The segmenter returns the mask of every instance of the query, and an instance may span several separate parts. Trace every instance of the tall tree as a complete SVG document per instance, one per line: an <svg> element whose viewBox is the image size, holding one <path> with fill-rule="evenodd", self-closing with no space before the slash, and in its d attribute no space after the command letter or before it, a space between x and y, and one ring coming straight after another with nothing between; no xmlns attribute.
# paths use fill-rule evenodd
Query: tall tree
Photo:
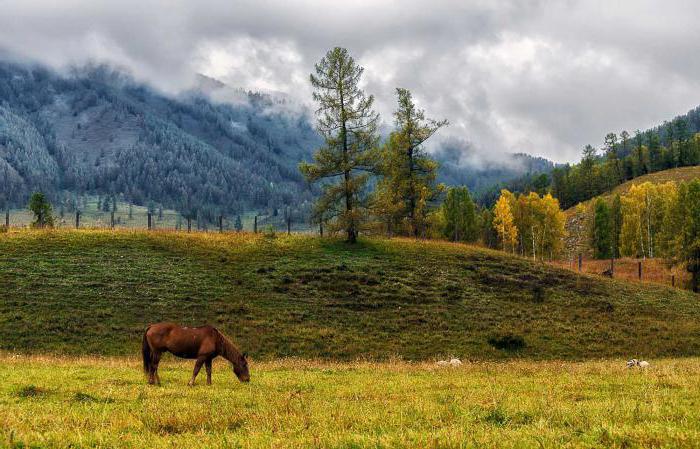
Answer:
<svg viewBox="0 0 700 449"><path fill-rule="evenodd" d="M315 67L315 73L309 76L314 90L313 97L319 106L316 112L318 119L317 128L326 143L314 154L314 163L300 163L300 170L309 182L323 181L323 193L316 206L316 215L334 219L337 228L346 231L348 242L354 243L366 210L366 200L364 189L368 179L368 173L376 170L376 156L373 150L377 143L377 124L379 116L373 109L374 97L367 94L358 86L364 69L357 64L344 48L336 47L328 52Z"/></svg>
<svg viewBox="0 0 700 449"><path fill-rule="evenodd" d="M682 184L679 193L679 201L684 211L683 216L682 239L682 259L685 261L687 270L692 274L691 287L694 292L700 292L700 180L696 179L686 184Z"/></svg>
<svg viewBox="0 0 700 449"><path fill-rule="evenodd" d="M388 140L382 152L382 170L384 177L377 192L400 202L396 209L398 213L398 219L407 219L413 236L418 237L424 225L427 214L427 205L437 197L441 189L436 184L438 164L426 154L423 145L436 131L447 124L447 120L437 121L426 118L423 110L417 108L408 89L397 88L398 107L394 115L397 129ZM388 202L386 197L382 203Z"/></svg>
<svg viewBox="0 0 700 449"><path fill-rule="evenodd" d="M584 190L583 194L585 199L593 197L597 193L595 177L595 169L596 149L590 145L586 145L583 150L582 155L582 159L579 167L582 184Z"/></svg>
<svg viewBox="0 0 700 449"><path fill-rule="evenodd" d="M443 235L448 238L454 241L462 241L473 242L477 240L479 235L478 223L475 204L472 200L467 187L453 187L448 190L445 200L441 208L444 222Z"/></svg>
<svg viewBox="0 0 700 449"><path fill-rule="evenodd" d="M594 212L593 235L593 242L594 254L596 258L603 259L611 257L612 253L612 237L611 216L610 209L606 201L601 198L598 198L595 203Z"/></svg>
<svg viewBox="0 0 700 449"><path fill-rule="evenodd" d="M413 101L411 93L407 89L397 88L398 106L395 116L399 139L398 140L405 154L404 163L407 180L407 189L404 193L404 197L407 204L408 217L412 227L413 235L417 238L425 213L425 208L420 208L422 204L435 198L439 191L435 184L435 180L437 176L437 163L426 155L423 145L438 129L448 124L447 120L438 121L426 118L423 110L417 108Z"/></svg>
<svg viewBox="0 0 700 449"><path fill-rule="evenodd" d="M622 227L623 218L622 214L621 197L617 193L613 199L611 210L611 249L612 253L611 256L616 258L620 256L620 238Z"/></svg>
<svg viewBox="0 0 700 449"><path fill-rule="evenodd" d="M618 151L618 136L614 133L608 133L605 137L605 152L608 168L610 175L608 187L613 187L623 181L622 171L621 169Z"/></svg>
<svg viewBox="0 0 700 449"><path fill-rule="evenodd" d="M509 246L514 252L518 236L518 230L514 222L513 209L515 199L512 193L504 189L494 207L493 218L493 225L502 243L502 247L505 252Z"/></svg>

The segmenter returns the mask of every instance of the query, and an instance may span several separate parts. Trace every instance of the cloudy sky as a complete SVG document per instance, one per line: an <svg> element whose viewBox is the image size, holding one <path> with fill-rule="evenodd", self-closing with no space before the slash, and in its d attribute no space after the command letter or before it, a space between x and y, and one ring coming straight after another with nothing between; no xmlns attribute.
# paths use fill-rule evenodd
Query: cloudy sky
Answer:
<svg viewBox="0 0 700 449"><path fill-rule="evenodd" d="M59 68L91 61L113 63L164 91L173 93L189 85L198 71L234 86L287 93L306 102L310 101L308 76L317 60L332 46L345 46L365 68L366 90L377 97L377 108L390 123L396 86L409 88L430 117L450 119L451 125L442 136L466 139L483 155L522 151L561 161L576 160L584 144L600 145L606 132L649 127L700 104L700 10L696 0L565 0L479 1L355 0L342 3L330 0L164 0L76 1L0 0L0 50L6 56L34 60Z"/></svg>

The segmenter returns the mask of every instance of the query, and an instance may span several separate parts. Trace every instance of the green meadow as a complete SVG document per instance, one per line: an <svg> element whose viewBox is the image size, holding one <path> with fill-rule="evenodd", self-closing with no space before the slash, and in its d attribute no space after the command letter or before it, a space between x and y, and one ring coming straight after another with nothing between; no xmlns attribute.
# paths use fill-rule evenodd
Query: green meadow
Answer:
<svg viewBox="0 0 700 449"><path fill-rule="evenodd" d="M214 447L347 448L434 447L700 447L700 313L697 296L683 290L589 276L478 247L446 243L366 238L352 248L338 239L295 235L76 230L33 231L13 230L0 235L0 447ZM203 373L193 389L186 386L193 364L166 356L161 368L162 387L147 386L138 360L142 334L148 323L167 320L187 325L213 324L251 354L251 383L240 384L224 361L214 363L214 386L205 386ZM649 370L625 369L625 360L634 357L651 361ZM437 367L436 360L458 356L465 364L456 368Z"/></svg>
<svg viewBox="0 0 700 449"><path fill-rule="evenodd" d="M9 447L102 447L146 448L177 447L312 448L415 447L427 448L507 447L700 447L700 359L656 359L647 371L625 369L624 360L573 362L541 361L474 362L455 368L437 368L434 363L305 361L290 359L271 362L252 361L252 382L241 385L224 362L215 363L212 387L205 386L202 377L192 389L186 386L192 364L166 359L161 367L162 387L147 386L137 359L4 356L0 360L0 444Z"/></svg>

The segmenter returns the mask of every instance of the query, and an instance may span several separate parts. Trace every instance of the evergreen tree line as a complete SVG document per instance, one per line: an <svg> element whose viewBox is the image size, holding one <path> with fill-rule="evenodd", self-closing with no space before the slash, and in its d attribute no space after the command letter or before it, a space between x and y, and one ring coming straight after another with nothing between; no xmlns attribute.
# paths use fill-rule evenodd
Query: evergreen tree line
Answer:
<svg viewBox="0 0 700 449"><path fill-rule="evenodd" d="M677 128L675 133L667 132L669 141L666 147L662 145L657 131L638 133L632 140L624 130L620 139L614 132L606 135L604 153L600 156L595 148L588 146L584 149L581 162L577 165L560 167L553 170L551 176L551 190L566 208L599 195L627 181L646 174L668 169L686 166L700 165L700 132L691 136L687 131L684 120L680 119L673 122Z"/></svg>
<svg viewBox="0 0 700 449"><path fill-rule="evenodd" d="M583 149L581 161L577 164L558 165L548 173L530 173L504 184L504 188L517 192L537 191L541 194L550 192L560 201L562 208L567 209L579 203L593 198L627 181L643 175L669 169L700 164L700 107L661 125L643 132L638 130L632 135L624 130L618 134L611 132L605 136L602 148L598 148L588 145ZM480 196L480 202L487 205L493 204L498 197L497 190L491 189Z"/></svg>

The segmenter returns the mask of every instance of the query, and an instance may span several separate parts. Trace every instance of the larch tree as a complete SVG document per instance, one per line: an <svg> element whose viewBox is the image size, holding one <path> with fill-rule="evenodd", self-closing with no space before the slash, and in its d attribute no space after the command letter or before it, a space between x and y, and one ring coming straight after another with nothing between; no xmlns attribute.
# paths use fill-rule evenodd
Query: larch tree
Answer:
<svg viewBox="0 0 700 449"><path fill-rule="evenodd" d="M416 107L409 89L397 88L398 108L394 114L396 129L382 151L382 166L385 186L380 186L379 192L392 196L400 202L399 218L408 220L411 234L415 237L419 236L427 215L427 205L436 199L441 189L436 183L438 164L426 154L423 144L448 122L446 120L438 121L426 118L423 110Z"/></svg>
<svg viewBox="0 0 700 449"><path fill-rule="evenodd" d="M346 233L348 242L355 243L359 229L366 214L367 199L364 191L370 174L376 171L377 124L379 116L373 109L374 97L367 94L358 86L364 69L357 64L344 48L336 47L328 52L315 67L315 74L310 74L310 81L314 89L313 97L319 106L316 112L318 120L317 128L326 142L314 155L314 163L300 163L300 170L309 182L322 182L323 193L316 205L316 216L329 220L334 220L334 225Z"/></svg>

